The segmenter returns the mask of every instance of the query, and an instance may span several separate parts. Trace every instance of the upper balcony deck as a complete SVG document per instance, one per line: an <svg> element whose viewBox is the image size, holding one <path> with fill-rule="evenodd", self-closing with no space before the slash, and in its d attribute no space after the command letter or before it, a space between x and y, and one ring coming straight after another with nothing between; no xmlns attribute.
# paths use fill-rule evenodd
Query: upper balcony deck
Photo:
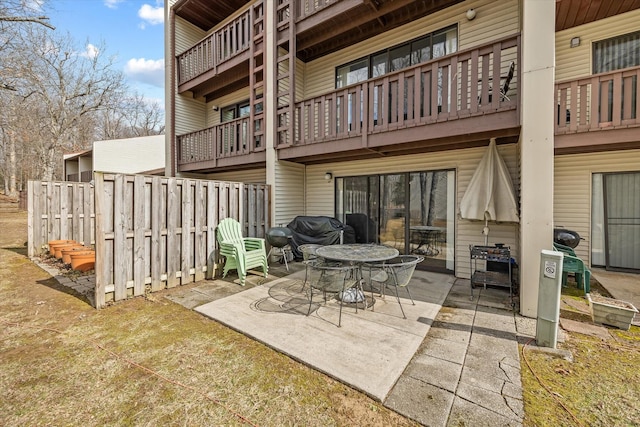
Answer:
<svg viewBox="0 0 640 427"><path fill-rule="evenodd" d="M291 21L295 23L297 57L304 62L309 61L367 39L462 1L458 0L435 0L431 2L416 2L412 0L377 0L375 8L369 0L285 0L277 9L277 30L280 35ZM176 57L178 93L192 91L196 97L209 95L231 85L239 88L248 78L251 49L261 49L264 36L264 0L260 0L243 6L225 23ZM199 14L183 15L199 23L205 20Z"/></svg>
<svg viewBox="0 0 640 427"><path fill-rule="evenodd" d="M640 66L556 83L555 89L557 108L555 112L555 147L557 153L571 153L589 151L599 151L614 148L622 148L629 144L637 144L640 139L640 116Z"/></svg>
<svg viewBox="0 0 640 427"><path fill-rule="evenodd" d="M292 122L277 134L285 136L278 141L279 158L304 163L372 157L384 155L431 151L485 143L491 136L515 141L519 135L520 119L519 107L520 103L519 87L520 35L514 35L485 45L459 52L357 84L331 91L295 104ZM178 166L180 171L208 171L251 166L264 162L264 123L262 116L251 125L249 116L177 137Z"/></svg>
<svg viewBox="0 0 640 427"><path fill-rule="evenodd" d="M243 11L220 28L208 35L193 46L177 56L177 73L178 93L192 91L196 97L209 94L222 88L226 88L246 85L249 71L248 63L251 53L251 48L261 49L264 29L263 22L264 11L262 1L253 5L245 7ZM212 82L213 77L217 77L216 82Z"/></svg>

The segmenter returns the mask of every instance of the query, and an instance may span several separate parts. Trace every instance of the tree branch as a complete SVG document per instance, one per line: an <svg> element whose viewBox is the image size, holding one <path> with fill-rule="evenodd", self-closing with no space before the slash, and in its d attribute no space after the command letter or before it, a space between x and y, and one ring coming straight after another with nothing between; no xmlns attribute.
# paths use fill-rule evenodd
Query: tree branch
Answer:
<svg viewBox="0 0 640 427"><path fill-rule="evenodd" d="M27 22L36 23L44 26L55 31L55 27L47 22L49 18L45 16L35 17L30 17L8 16L0 16L0 21L11 22Z"/></svg>

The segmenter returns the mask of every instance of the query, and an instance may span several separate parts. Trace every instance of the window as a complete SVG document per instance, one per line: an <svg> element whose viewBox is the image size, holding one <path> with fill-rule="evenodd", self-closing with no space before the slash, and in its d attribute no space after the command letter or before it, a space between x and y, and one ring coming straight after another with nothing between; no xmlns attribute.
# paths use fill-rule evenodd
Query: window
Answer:
<svg viewBox="0 0 640 427"><path fill-rule="evenodd" d="M397 71L429 60L447 55L457 51L457 26L453 26L426 35L412 41L394 46L336 68L336 88L340 88L372 78L378 77L390 72Z"/></svg>
<svg viewBox="0 0 640 427"><path fill-rule="evenodd" d="M250 113L250 106L247 100L245 102L225 107L221 109L221 123L233 120L237 118L247 117Z"/></svg>
<svg viewBox="0 0 640 427"><path fill-rule="evenodd" d="M608 39L593 43L593 74L610 72L626 68L640 66L640 31ZM638 81L637 76L633 76L629 79L623 79L623 83L621 105L623 117L637 118L636 102ZM601 96L600 119L603 121L613 121L614 97L613 81L610 80L600 95ZM631 93L631 102L626 105L624 101L624 97Z"/></svg>
<svg viewBox="0 0 640 427"><path fill-rule="evenodd" d="M597 74L636 66L640 66L640 31L633 33L624 35L593 43L593 73Z"/></svg>
<svg viewBox="0 0 640 427"><path fill-rule="evenodd" d="M368 79L368 64L366 59L361 59L352 63L351 63L338 68L337 71L336 81L337 87L342 87L357 83Z"/></svg>
<svg viewBox="0 0 640 427"><path fill-rule="evenodd" d="M222 137L221 151L225 153L236 152L247 148L248 136L248 121L229 123L236 119L247 117L250 115L250 105L248 101L228 106L221 109L221 113L220 121L222 128L221 139ZM258 142L256 146L260 145Z"/></svg>

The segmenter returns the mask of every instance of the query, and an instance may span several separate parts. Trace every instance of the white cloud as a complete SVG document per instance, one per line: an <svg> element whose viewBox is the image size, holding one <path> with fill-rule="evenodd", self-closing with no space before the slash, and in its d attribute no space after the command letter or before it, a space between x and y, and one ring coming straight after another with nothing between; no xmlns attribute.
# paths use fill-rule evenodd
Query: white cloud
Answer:
<svg viewBox="0 0 640 427"><path fill-rule="evenodd" d="M99 53L99 49L94 45L90 43L89 42L86 46L85 51L79 55L90 59L94 59Z"/></svg>
<svg viewBox="0 0 640 427"><path fill-rule="evenodd" d="M164 23L164 10L163 6L154 7L148 4L143 4L138 11L138 16L144 21L152 25L158 25ZM144 28L144 24L142 27Z"/></svg>
<svg viewBox="0 0 640 427"><path fill-rule="evenodd" d="M116 9L119 3L123 2L125 0L104 0L104 5L109 8L112 9Z"/></svg>
<svg viewBox="0 0 640 427"><path fill-rule="evenodd" d="M124 71L127 76L133 80L158 87L164 87L164 59L155 60L142 58L131 58L126 65Z"/></svg>

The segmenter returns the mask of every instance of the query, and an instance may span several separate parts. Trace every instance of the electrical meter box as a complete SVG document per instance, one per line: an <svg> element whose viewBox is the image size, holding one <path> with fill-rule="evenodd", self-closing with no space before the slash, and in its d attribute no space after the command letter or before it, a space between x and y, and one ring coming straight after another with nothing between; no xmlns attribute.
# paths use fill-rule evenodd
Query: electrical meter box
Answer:
<svg viewBox="0 0 640 427"><path fill-rule="evenodd" d="M542 250L540 257L540 267L536 332L536 340L538 346L556 348L558 331L560 305L561 285L563 261L564 254L560 252L547 250Z"/></svg>

